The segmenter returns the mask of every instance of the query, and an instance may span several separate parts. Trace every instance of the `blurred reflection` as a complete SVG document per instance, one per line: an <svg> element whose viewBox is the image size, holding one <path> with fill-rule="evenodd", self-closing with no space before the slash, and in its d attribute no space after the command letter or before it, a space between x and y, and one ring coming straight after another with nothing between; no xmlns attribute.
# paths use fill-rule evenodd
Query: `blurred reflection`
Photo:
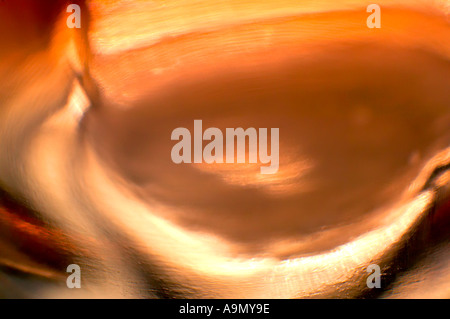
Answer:
<svg viewBox="0 0 450 319"><path fill-rule="evenodd" d="M446 1L378 1L382 9L382 29L367 29L365 3L358 1L212 1L71 1L82 7L82 29L68 29L66 23L68 1L57 1L43 5L37 1L24 0L0 4L0 27L7 31L0 47L0 186L0 297L82 297L357 298L374 297L449 298L450 124L450 33ZM258 164L174 164L170 158L172 130L177 127L191 127L194 119L202 119L205 127L280 127L280 169L275 175L261 175ZM73 262L82 267L82 290L66 288L66 267ZM366 288L367 268L371 263L382 266L382 289Z"/></svg>

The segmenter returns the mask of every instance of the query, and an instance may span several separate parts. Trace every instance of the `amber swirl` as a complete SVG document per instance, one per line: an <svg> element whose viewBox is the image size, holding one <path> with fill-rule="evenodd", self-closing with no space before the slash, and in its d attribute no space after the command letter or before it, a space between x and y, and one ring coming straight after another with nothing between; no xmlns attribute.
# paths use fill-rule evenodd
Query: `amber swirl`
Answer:
<svg viewBox="0 0 450 319"><path fill-rule="evenodd" d="M89 1L83 5L83 29L67 30L63 0L50 27L42 28L42 34L23 44L12 35L1 51L0 81L0 183L3 189L0 205L0 296L81 297L344 298L413 296L449 298L449 257L450 139L450 32L446 2L378 1L382 8L382 29L368 29L365 22L368 15L360 1L306 1L300 5L298 1L175 1L153 2ZM177 127L192 127L193 119L200 119L209 127L280 127L280 168L278 174L261 176L258 164L209 164L175 165L170 159L170 132ZM77 262L83 270L83 290L68 290L65 285L65 267ZM367 266L378 263L383 271L383 290L367 289ZM20 27L26 30L40 21L31 19Z"/></svg>

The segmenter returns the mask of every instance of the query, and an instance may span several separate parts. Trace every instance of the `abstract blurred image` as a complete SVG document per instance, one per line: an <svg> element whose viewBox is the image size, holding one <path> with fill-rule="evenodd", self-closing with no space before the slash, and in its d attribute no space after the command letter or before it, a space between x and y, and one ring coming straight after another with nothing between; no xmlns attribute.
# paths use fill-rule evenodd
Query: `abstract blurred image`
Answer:
<svg viewBox="0 0 450 319"><path fill-rule="evenodd" d="M31 298L272 299L450 298L450 0L315 0L0 0L0 299Z"/></svg>

